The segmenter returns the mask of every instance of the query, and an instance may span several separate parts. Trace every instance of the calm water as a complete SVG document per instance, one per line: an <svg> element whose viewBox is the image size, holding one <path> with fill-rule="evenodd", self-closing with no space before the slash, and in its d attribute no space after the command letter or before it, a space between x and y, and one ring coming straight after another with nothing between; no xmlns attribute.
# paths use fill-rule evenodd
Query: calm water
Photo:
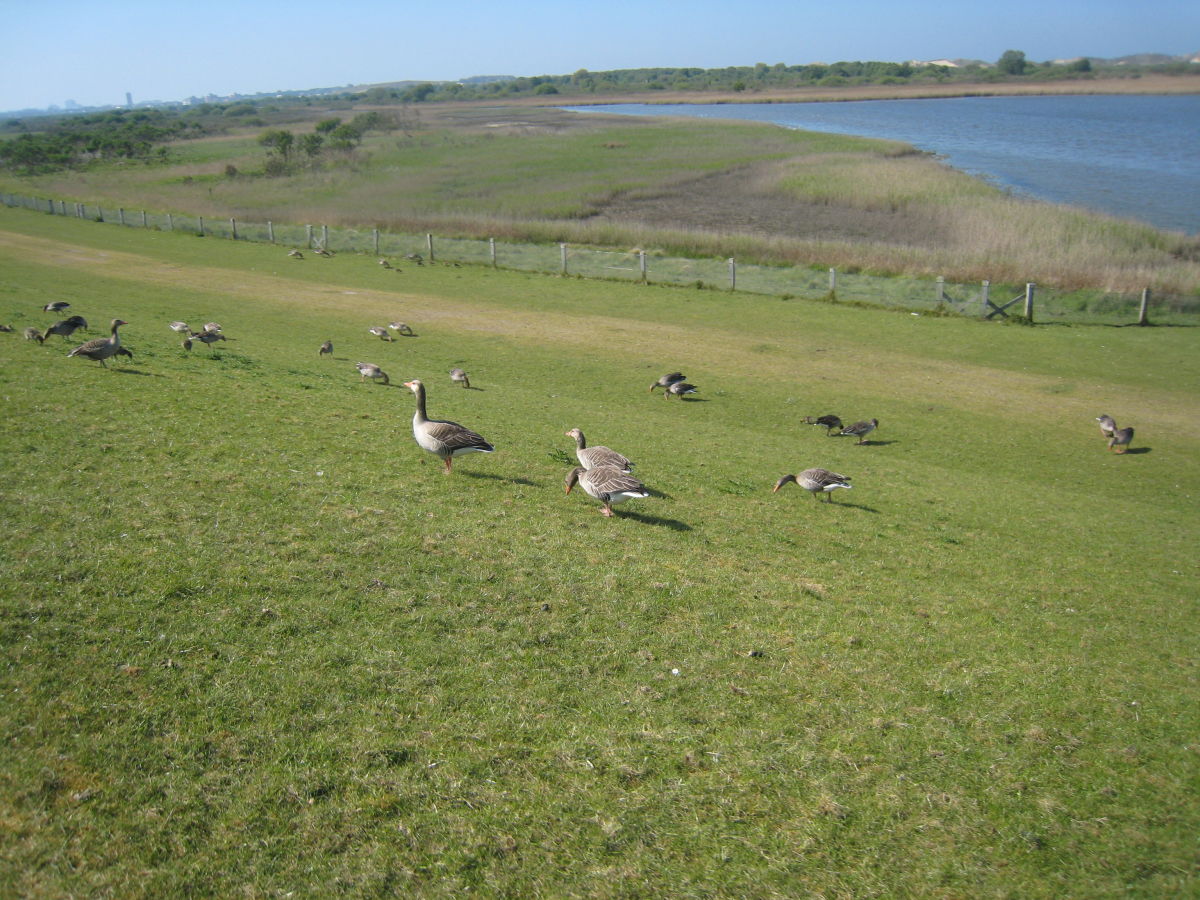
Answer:
<svg viewBox="0 0 1200 900"><path fill-rule="evenodd" d="M659 105L627 104L579 107L574 110L643 115L674 115L763 121L793 128L899 140L944 157L949 164L1020 193L1144 221L1164 229L1200 234L1200 95L1181 96L1084 96L972 98L785 104Z"/></svg>

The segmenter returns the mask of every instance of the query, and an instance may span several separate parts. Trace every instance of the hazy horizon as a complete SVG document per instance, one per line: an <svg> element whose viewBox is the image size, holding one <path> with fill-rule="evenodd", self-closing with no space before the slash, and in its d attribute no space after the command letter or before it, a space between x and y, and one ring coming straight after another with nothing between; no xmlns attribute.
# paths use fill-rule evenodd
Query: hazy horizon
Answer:
<svg viewBox="0 0 1200 900"><path fill-rule="evenodd" d="M650 67L717 68L781 62L791 65L846 60L898 61L961 58L995 61L1008 49L1022 50L1033 61L1083 56L1110 58L1142 53L1191 54L1200 49L1200 4L1154 0L1135 6L1114 0L1067 0L1055 4L1018 0L1001 8L949 7L927 0L903 4L867 0L850 8L769 0L756 0L736 6L707 0L636 3L616 0L600 9L529 0L504 5L467 2L448 7L366 0L336 12L312 0L298 0L281 9L215 0L202 7L153 3L148 0L65 2L14 6L6 11L7 44L0 65L0 110L45 109L72 101L82 106L123 105L128 91L135 102L178 101L193 96L249 94L402 81L448 81L480 75L562 75L584 68L596 71Z"/></svg>

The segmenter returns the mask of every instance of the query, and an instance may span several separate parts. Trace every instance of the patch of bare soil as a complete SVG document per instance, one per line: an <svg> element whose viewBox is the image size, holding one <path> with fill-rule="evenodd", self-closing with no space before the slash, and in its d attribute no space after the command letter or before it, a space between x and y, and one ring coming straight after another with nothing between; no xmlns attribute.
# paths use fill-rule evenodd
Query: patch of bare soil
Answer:
<svg viewBox="0 0 1200 900"><path fill-rule="evenodd" d="M681 182L651 194L620 194L600 208L594 219L623 224L817 240L869 242L922 246L943 239L939 222L923 214L858 209L806 203L761 188L770 163L709 174Z"/></svg>

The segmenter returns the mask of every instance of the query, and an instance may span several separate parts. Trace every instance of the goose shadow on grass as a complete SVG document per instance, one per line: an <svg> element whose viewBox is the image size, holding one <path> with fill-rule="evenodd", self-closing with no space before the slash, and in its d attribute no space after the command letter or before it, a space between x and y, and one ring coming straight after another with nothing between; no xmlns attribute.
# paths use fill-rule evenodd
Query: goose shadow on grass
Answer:
<svg viewBox="0 0 1200 900"><path fill-rule="evenodd" d="M167 377L160 373L149 372L123 367L113 367L111 371L119 372L124 374L135 375L146 377L156 377L162 378Z"/></svg>
<svg viewBox="0 0 1200 900"><path fill-rule="evenodd" d="M841 500L828 501L820 500L814 501L824 507L836 507L856 509L875 514L879 514L879 510L862 504ZM808 503L809 507L814 504Z"/></svg>
<svg viewBox="0 0 1200 900"><path fill-rule="evenodd" d="M1130 448L1124 451L1124 453L1119 455L1135 455L1146 454L1152 452L1152 448L1148 447L1137 447L1133 448Z"/></svg>
<svg viewBox="0 0 1200 900"><path fill-rule="evenodd" d="M484 472L480 472L468 470L460 470L463 476L471 478L492 480L527 486L540 487L540 483L521 477L511 477Z"/></svg>
<svg viewBox="0 0 1200 900"><path fill-rule="evenodd" d="M632 519L650 525L666 527L672 530L681 532L693 530L692 526L678 520L643 514L630 510L614 510L615 518Z"/></svg>
<svg viewBox="0 0 1200 900"><path fill-rule="evenodd" d="M894 440L868 440L860 442L855 442L855 446L885 446L897 443L900 441L892 439Z"/></svg>

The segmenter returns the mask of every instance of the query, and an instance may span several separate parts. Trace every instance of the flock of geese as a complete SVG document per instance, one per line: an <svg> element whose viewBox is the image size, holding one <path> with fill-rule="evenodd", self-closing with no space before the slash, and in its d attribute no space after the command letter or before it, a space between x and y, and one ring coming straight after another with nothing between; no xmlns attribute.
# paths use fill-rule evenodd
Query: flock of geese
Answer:
<svg viewBox="0 0 1200 900"><path fill-rule="evenodd" d="M568 472L563 482L566 495L578 484L589 496L601 502L601 515L613 517L613 506L632 499L650 497L650 491L632 474L633 462L623 454L606 446L588 446L583 430L575 426L564 434L575 441L575 456L579 463ZM423 381L416 379L402 383L415 397L415 410L412 422L414 440L420 448L441 459L445 474L451 474L453 458L472 453L492 453L496 447L475 431L456 422L429 418L427 411L427 392ZM818 498L823 494L832 503L837 490L852 488L849 476L816 467L780 477L773 487L773 494L791 482ZM109 337L90 340L70 350L68 356L94 360L106 367L106 360L119 355L133 356L129 350L121 346L119 328L129 323L117 317L111 321ZM838 416L829 414L802 419L804 424L825 426L827 436L853 436L858 446L867 443L866 437L878 428L879 420L874 418L845 425ZM167 327L184 337L181 347L190 351L195 340L210 346L226 339L219 322L207 322L199 332L182 321L172 321ZM24 329L24 338L42 343L55 334L66 339L89 324L82 316L74 315L50 325L44 332L31 326ZM1119 428L1111 416L1103 415L1096 418L1109 450L1123 455L1133 440L1133 427ZM650 392L662 389L664 399L697 393L698 389L680 372L670 372L651 383ZM360 379L390 384L389 376L375 363L357 362ZM393 322L386 328L371 326L367 332L388 341L394 340L388 329L406 337L415 335L407 323ZM449 371L451 382L470 388L469 375L457 366ZM43 306L43 311L61 313L71 306L64 300ZM327 340L320 345L318 356L333 356L333 341ZM10 326L0 325L0 331L14 331Z"/></svg>

